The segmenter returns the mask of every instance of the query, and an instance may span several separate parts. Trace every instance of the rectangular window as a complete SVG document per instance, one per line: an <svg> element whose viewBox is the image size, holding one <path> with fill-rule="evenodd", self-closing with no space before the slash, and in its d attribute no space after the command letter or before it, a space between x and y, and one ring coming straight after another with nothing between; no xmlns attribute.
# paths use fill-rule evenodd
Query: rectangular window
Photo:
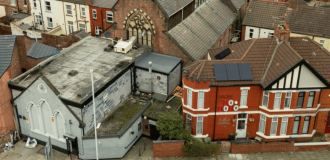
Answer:
<svg viewBox="0 0 330 160"><path fill-rule="evenodd" d="M282 120L281 125L281 129L280 134L282 135L286 135L288 121L288 117L283 117Z"/></svg>
<svg viewBox="0 0 330 160"><path fill-rule="evenodd" d="M73 33L73 22L72 21L68 21L68 24L69 34Z"/></svg>
<svg viewBox="0 0 330 160"><path fill-rule="evenodd" d="M188 106L192 106L192 90L191 89L187 89L187 104Z"/></svg>
<svg viewBox="0 0 330 160"><path fill-rule="evenodd" d="M33 0L33 3L34 7L37 7L37 3L36 0Z"/></svg>
<svg viewBox="0 0 330 160"><path fill-rule="evenodd" d="M198 108L204 109L204 92L200 91L198 93Z"/></svg>
<svg viewBox="0 0 330 160"><path fill-rule="evenodd" d="M95 34L98 35L103 31L97 26L96 28L95 26Z"/></svg>
<svg viewBox="0 0 330 160"><path fill-rule="evenodd" d="M266 107L268 107L269 93L268 91L264 91L263 94L263 101L262 105Z"/></svg>
<svg viewBox="0 0 330 160"><path fill-rule="evenodd" d="M252 29L250 29L250 31L249 38L253 38L253 34L254 30Z"/></svg>
<svg viewBox="0 0 330 160"><path fill-rule="evenodd" d="M291 100L292 93L291 92L287 92L286 95L285 99L284 108L290 109L288 108L290 108Z"/></svg>
<svg viewBox="0 0 330 160"><path fill-rule="evenodd" d="M53 18L47 17L48 24L48 28L53 28L53 23L52 19Z"/></svg>
<svg viewBox="0 0 330 160"><path fill-rule="evenodd" d="M241 98L240 105L243 106L247 106L247 94L248 90L246 89L242 89L241 94Z"/></svg>
<svg viewBox="0 0 330 160"><path fill-rule="evenodd" d="M72 15L72 10L71 5L66 5L67 15Z"/></svg>
<svg viewBox="0 0 330 160"><path fill-rule="evenodd" d="M281 97L282 93L278 92L275 94L274 107L274 109L279 109L280 107L281 101Z"/></svg>
<svg viewBox="0 0 330 160"><path fill-rule="evenodd" d="M297 104L297 108L302 108L304 99L304 96L305 92L299 92L298 100Z"/></svg>
<svg viewBox="0 0 330 160"><path fill-rule="evenodd" d="M97 19L97 13L95 9L92 10L93 18L93 19Z"/></svg>
<svg viewBox="0 0 330 160"><path fill-rule="evenodd" d="M204 117L200 116L198 118L197 116L197 121L196 134L198 135L199 134L203 134L203 118Z"/></svg>
<svg viewBox="0 0 330 160"><path fill-rule="evenodd" d="M320 44L323 48L324 47L324 43L325 41L324 40L320 40Z"/></svg>
<svg viewBox="0 0 330 160"><path fill-rule="evenodd" d="M46 11L51 11L51 6L50 2L46 1L45 2Z"/></svg>
<svg viewBox="0 0 330 160"><path fill-rule="evenodd" d="M311 116L310 118L310 116L306 116L304 120L303 129L302 133L304 134L308 134L308 132L310 121Z"/></svg>
<svg viewBox="0 0 330 160"><path fill-rule="evenodd" d="M271 130L270 134L272 135L276 135L277 130L278 118L279 117L273 117L272 119Z"/></svg>
<svg viewBox="0 0 330 160"><path fill-rule="evenodd" d="M308 109L309 108L313 107L314 98L315 92L310 92L309 95L307 105Z"/></svg>
<svg viewBox="0 0 330 160"><path fill-rule="evenodd" d="M85 24L79 24L79 30L87 32L86 31Z"/></svg>
<svg viewBox="0 0 330 160"><path fill-rule="evenodd" d="M84 18L86 15L84 6L82 9L81 7L81 13Z"/></svg>
<svg viewBox="0 0 330 160"><path fill-rule="evenodd" d="M113 12L109 11L106 12L107 22L113 23Z"/></svg>
<svg viewBox="0 0 330 160"><path fill-rule="evenodd" d="M187 113L186 120L186 128L190 130L191 128L191 115Z"/></svg>
<svg viewBox="0 0 330 160"><path fill-rule="evenodd" d="M41 16L40 15L36 15L36 23L39 24L40 24L41 18Z"/></svg>
<svg viewBox="0 0 330 160"><path fill-rule="evenodd" d="M268 33L268 38L273 38L274 33Z"/></svg>
<svg viewBox="0 0 330 160"><path fill-rule="evenodd" d="M27 6L27 0L23 0L24 4L24 6Z"/></svg>
<svg viewBox="0 0 330 160"><path fill-rule="evenodd" d="M293 129L293 133L292 131L293 134L298 134L300 121L300 116L296 116L298 117L295 117Z"/></svg>
<svg viewBox="0 0 330 160"><path fill-rule="evenodd" d="M11 4L12 5L16 5L16 0L10 0Z"/></svg>
<svg viewBox="0 0 330 160"><path fill-rule="evenodd" d="M261 114L259 128L259 132L264 133L265 131L266 117L265 115Z"/></svg>

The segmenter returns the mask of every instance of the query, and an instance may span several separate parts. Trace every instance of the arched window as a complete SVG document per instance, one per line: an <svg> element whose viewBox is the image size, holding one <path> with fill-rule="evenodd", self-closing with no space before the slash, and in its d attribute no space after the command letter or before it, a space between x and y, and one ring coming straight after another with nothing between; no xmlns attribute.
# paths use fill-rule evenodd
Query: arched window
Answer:
<svg viewBox="0 0 330 160"><path fill-rule="evenodd" d="M36 106L32 103L29 103L28 106L27 110L29 113L29 121L31 126L31 130L39 131L40 130L39 125L38 118L38 114Z"/></svg>
<svg viewBox="0 0 330 160"><path fill-rule="evenodd" d="M44 133L52 135L53 131L52 126L52 112L50 106L43 100L38 104L40 105L42 120L44 129Z"/></svg>
<svg viewBox="0 0 330 160"><path fill-rule="evenodd" d="M59 111L55 111L54 115L56 127L57 133L58 138L63 138L63 136L65 133L65 124L64 126L65 122L64 117L62 115Z"/></svg>

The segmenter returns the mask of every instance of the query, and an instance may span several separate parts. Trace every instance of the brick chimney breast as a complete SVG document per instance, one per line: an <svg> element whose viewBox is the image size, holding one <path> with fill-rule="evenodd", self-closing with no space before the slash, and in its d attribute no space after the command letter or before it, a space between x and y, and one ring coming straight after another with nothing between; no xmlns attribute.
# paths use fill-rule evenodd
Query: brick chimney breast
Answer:
<svg viewBox="0 0 330 160"><path fill-rule="evenodd" d="M289 24L286 22L282 22L279 24L274 26L274 38L277 38L280 43L281 40L282 35L284 38L283 40L289 41L289 39L291 31L289 27Z"/></svg>

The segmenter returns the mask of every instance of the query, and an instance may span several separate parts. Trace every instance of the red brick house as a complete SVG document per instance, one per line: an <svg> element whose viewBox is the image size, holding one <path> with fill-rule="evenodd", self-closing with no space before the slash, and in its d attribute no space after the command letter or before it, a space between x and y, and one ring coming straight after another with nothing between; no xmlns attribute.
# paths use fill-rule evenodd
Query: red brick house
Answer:
<svg viewBox="0 0 330 160"><path fill-rule="evenodd" d="M310 38L304 37L289 37L290 30L280 30L275 27L275 38L267 38L248 40L227 46L209 50L211 61L203 60L189 64L183 70L183 115L194 137L204 138L209 137L214 140L223 139L229 139L229 134L237 134L236 138L249 138L264 139L268 141L280 141L287 140L291 137L298 141L310 141L313 136L330 133L330 76L329 71L330 53ZM283 34L285 41L277 42Z"/></svg>
<svg viewBox="0 0 330 160"><path fill-rule="evenodd" d="M30 13L31 9L29 0L0 0L0 6L4 6L6 15L7 17L11 17L19 13Z"/></svg>
<svg viewBox="0 0 330 160"><path fill-rule="evenodd" d="M111 27L107 30L111 33L111 38L114 38L126 40L133 36L137 36L137 44L149 46L154 52L160 53L182 58L184 65L189 62L207 58L207 53L209 48L223 46L229 44L230 38L231 24L236 18L233 12L219 0L211 0L201 5L195 10L193 0L183 0L178 2L173 0L145 0L141 1L131 0L119 0L112 9L113 13L113 24L116 24L116 27Z"/></svg>

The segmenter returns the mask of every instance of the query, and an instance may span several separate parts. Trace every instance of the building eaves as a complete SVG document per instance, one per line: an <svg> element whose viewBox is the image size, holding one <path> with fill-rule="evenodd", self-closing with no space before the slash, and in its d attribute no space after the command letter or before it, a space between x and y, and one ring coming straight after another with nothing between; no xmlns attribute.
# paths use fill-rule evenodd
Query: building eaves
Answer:
<svg viewBox="0 0 330 160"><path fill-rule="evenodd" d="M161 9L166 17L167 18L171 17L173 15L185 7L189 4L193 2L195 0L155 0L157 4Z"/></svg>
<svg viewBox="0 0 330 160"><path fill-rule="evenodd" d="M91 6L105 8L111 9L116 5L119 0L93 0Z"/></svg>
<svg viewBox="0 0 330 160"><path fill-rule="evenodd" d="M59 1L71 3L79 4L86 5L86 1L84 0L57 0Z"/></svg>

